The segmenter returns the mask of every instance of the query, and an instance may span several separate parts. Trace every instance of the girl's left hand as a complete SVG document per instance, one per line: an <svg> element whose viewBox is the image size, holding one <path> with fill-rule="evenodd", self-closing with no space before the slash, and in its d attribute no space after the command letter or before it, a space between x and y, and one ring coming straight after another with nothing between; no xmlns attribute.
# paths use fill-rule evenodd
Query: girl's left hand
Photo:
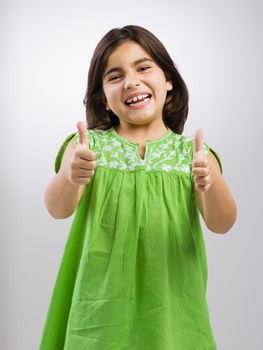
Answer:
<svg viewBox="0 0 263 350"><path fill-rule="evenodd" d="M193 172L195 185L197 190L201 192L207 192L213 184L215 180L214 179L213 173L208 159L204 153L203 148L203 133L201 129L200 129L196 131L194 141L194 151L193 168Z"/></svg>

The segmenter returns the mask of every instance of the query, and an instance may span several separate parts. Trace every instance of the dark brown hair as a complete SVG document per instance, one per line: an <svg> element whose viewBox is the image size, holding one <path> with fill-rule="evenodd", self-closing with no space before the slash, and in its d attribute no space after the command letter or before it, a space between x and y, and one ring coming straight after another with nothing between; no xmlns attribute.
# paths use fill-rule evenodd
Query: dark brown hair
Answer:
<svg viewBox="0 0 263 350"><path fill-rule="evenodd" d="M112 52L116 48L127 39L139 44L142 48L146 50L156 63L164 72L166 79L171 81L173 86L172 90L167 92L166 100L163 109L163 121L166 126L176 133L182 134L188 113L188 101L189 97L187 88L174 63L162 43L149 31L141 27L132 25L129 25L121 28L115 28L109 31L99 42L94 52L90 65L88 76L88 84L86 94L83 102L86 107L86 114L88 129L100 129L105 130L111 127L119 124L119 118L111 111L106 110L105 105L105 96L103 90L103 75L105 71L108 59Z"/></svg>

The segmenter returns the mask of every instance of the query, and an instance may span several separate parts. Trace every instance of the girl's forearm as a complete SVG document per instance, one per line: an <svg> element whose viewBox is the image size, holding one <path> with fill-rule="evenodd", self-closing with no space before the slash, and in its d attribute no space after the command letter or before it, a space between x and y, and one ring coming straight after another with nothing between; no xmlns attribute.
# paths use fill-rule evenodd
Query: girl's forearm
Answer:
<svg viewBox="0 0 263 350"><path fill-rule="evenodd" d="M50 182L45 192L44 200L46 207L48 211L54 218L61 219L66 218L72 215L75 210L80 198L81 193L83 189L83 185L74 185L69 182L67 178L63 172L58 172Z"/></svg>
<svg viewBox="0 0 263 350"><path fill-rule="evenodd" d="M198 205L201 211L202 216L205 222L208 229L216 233L225 233L230 230L234 223L236 219L237 213L236 205L231 193L221 174L220 174L213 169L213 176L216 178L213 184L207 192L200 192L196 190L195 191Z"/></svg>

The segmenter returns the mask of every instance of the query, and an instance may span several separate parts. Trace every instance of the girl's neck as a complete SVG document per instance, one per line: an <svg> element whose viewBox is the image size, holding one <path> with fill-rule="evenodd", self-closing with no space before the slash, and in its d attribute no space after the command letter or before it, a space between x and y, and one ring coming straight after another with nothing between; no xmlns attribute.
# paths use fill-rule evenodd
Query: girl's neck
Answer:
<svg viewBox="0 0 263 350"><path fill-rule="evenodd" d="M156 140L161 138L166 134L168 130L166 126L163 123L160 125L151 126L147 125L136 125L118 124L115 128L115 129L119 135L128 140L137 143L142 146L145 145L147 140Z"/></svg>

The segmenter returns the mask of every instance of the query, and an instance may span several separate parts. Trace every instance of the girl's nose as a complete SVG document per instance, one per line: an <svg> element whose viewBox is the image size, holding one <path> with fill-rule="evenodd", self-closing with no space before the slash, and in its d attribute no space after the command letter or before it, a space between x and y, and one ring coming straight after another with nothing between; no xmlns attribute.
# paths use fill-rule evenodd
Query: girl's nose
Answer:
<svg viewBox="0 0 263 350"><path fill-rule="evenodd" d="M135 87L140 85L140 82L137 76L133 74L134 75L130 74L125 77L124 84L124 88L127 89Z"/></svg>

